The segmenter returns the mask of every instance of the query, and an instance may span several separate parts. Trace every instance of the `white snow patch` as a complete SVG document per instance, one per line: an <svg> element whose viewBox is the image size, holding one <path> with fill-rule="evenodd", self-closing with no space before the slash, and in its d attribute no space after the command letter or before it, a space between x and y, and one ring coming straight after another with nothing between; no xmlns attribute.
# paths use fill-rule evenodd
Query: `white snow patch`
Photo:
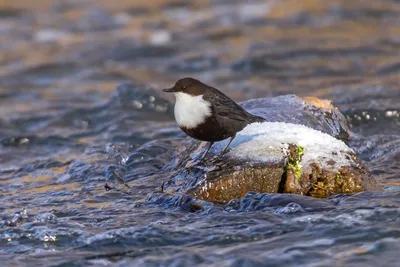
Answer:
<svg viewBox="0 0 400 267"><path fill-rule="evenodd" d="M298 145L306 149L302 158L302 166L307 166L313 162L319 163L323 167L328 167L337 170L341 167L350 165L350 160L347 158L349 153L354 152L345 143L327 134L302 125L296 124L277 122L264 122L262 123L254 123L249 125L238 133L231 145L228 156L238 159L253 162L267 162L280 161L287 153L288 144ZM337 163L333 166L327 164L331 159ZM215 149L223 146L225 144L219 144Z"/></svg>

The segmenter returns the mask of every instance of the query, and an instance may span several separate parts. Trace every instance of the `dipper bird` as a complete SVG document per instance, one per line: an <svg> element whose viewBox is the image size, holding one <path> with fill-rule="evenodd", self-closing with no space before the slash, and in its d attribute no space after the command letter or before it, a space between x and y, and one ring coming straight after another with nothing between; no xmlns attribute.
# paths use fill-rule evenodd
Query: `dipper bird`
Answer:
<svg viewBox="0 0 400 267"><path fill-rule="evenodd" d="M215 142L230 138L220 155L224 154L230 144L235 137L236 133L240 131L249 124L255 122L264 122L264 118L250 114L223 93L218 90L195 79L191 78L182 78L176 82L173 88L163 89L164 92L175 93L176 101L174 108L174 112L175 118L180 128L188 135L196 139L209 142L208 146L201 158L203 160Z"/></svg>

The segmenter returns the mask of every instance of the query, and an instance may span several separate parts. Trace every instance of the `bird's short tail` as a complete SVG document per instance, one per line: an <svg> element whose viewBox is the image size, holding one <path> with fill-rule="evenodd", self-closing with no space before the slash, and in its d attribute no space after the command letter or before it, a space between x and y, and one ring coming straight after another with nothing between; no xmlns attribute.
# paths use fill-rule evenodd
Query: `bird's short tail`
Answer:
<svg viewBox="0 0 400 267"><path fill-rule="evenodd" d="M260 122L265 122L266 120L262 117L250 114L248 115L250 115L249 119L249 123Z"/></svg>

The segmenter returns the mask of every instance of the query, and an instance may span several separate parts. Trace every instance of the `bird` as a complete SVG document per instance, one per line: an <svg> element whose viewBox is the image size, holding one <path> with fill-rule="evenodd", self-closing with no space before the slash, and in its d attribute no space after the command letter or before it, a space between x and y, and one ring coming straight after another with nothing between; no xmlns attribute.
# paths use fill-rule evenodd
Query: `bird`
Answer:
<svg viewBox="0 0 400 267"><path fill-rule="evenodd" d="M163 89L164 92L171 93L175 95L176 100L174 108L174 113L175 119L180 129L192 138L208 142L207 148L200 159L203 160L206 156L215 142L221 141L230 138L228 142L223 149L220 155L224 154L238 132L244 128L249 124L256 122L264 122L265 118L250 114L226 95L217 89L191 77L187 77L178 80L172 88Z"/></svg>

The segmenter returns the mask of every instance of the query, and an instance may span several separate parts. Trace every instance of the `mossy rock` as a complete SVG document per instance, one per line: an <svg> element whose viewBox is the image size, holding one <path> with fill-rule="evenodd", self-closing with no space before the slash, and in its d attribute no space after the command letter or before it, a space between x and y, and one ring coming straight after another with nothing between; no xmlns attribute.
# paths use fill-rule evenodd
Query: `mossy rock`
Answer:
<svg viewBox="0 0 400 267"><path fill-rule="evenodd" d="M303 112L303 118L298 118L299 114L296 114L296 120L305 121L312 121L306 126L292 123L272 122L250 125L240 132L232 143L227 154L218 156L225 142L216 143L205 161L198 160L205 148L205 144L189 138L185 140L177 152L175 161L175 171L172 177L165 185L166 192L175 195L189 195L202 200L225 203L233 199L243 197L247 192L268 193L289 193L322 198L341 193L354 193L376 188L376 182L367 169L348 146L341 140L343 136L349 136L346 123L339 111L335 109L335 116L326 117L324 112L317 113L318 106L311 108L303 103L312 113ZM257 107L254 114L267 116L269 105L262 111L262 100L251 100L251 105ZM325 133L318 127L315 131L309 125L325 125ZM290 96L291 101L301 99ZM284 117L290 117L287 111ZM335 138L330 135L336 133ZM331 129L336 125L336 130ZM347 132L340 135L341 131ZM295 102L297 107L299 103Z"/></svg>

